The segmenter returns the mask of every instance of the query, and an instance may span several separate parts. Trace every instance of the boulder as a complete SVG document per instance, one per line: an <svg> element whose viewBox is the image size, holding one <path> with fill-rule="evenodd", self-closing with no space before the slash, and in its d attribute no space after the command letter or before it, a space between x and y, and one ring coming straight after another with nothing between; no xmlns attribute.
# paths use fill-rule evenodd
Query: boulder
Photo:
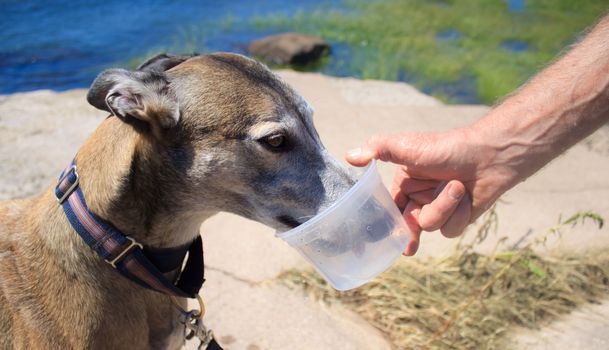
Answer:
<svg viewBox="0 0 609 350"><path fill-rule="evenodd" d="M283 65L284 64L306 65L319 59L320 57L329 53L330 48L329 44L320 37L296 33L284 33L282 34L268 36L254 41L249 44L248 49L250 54L263 60Z"/></svg>

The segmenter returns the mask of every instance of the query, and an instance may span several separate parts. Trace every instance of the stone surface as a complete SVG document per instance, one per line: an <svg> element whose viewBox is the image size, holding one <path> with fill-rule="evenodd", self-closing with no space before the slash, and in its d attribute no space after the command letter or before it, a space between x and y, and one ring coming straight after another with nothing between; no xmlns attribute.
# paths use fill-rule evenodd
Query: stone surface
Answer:
<svg viewBox="0 0 609 350"><path fill-rule="evenodd" d="M356 106L375 106L383 108L387 107L402 106L414 107L419 106L443 106L441 102L430 96L420 92L410 85L386 81L372 80L360 80L352 78L342 78L329 81L340 93L340 95L348 104ZM282 73L288 80L293 76L291 71L286 71ZM314 79L314 74L309 77ZM303 79L299 77L298 80Z"/></svg>
<svg viewBox="0 0 609 350"><path fill-rule="evenodd" d="M605 302L597 305L588 305L567 315L556 321L537 330L519 329L515 331L515 337L511 339L515 349L539 350L572 350L581 349L592 350L596 349L601 350L609 349L609 302Z"/></svg>
<svg viewBox="0 0 609 350"><path fill-rule="evenodd" d="M27 197L37 193L48 186L71 161L79 147L87 137L97 126L108 113L100 111L88 105L85 98L86 89L58 93L46 90L0 96L0 189L0 199Z"/></svg>
<svg viewBox="0 0 609 350"><path fill-rule="evenodd" d="M358 350L374 349L387 350L391 348L379 332L363 321L359 317L336 305L331 307L316 302L300 292L288 289L273 283L253 283L228 277L222 272L211 270L207 275L207 282L201 293L205 296L208 305L205 320L213 330L219 341L229 349L287 349L302 350L325 349ZM196 349L191 341L186 348Z"/></svg>
<svg viewBox="0 0 609 350"><path fill-rule="evenodd" d="M282 65L288 64L303 65L314 62L324 55L328 53L330 48L328 43L319 37L297 33L284 33L282 34L268 36L254 41L249 44L248 50L250 54L263 60Z"/></svg>
<svg viewBox="0 0 609 350"><path fill-rule="evenodd" d="M287 244L274 236L274 230L256 222L229 213L221 213L209 219L202 225L201 232L205 241L206 266L220 270L238 280L246 280L253 283L257 283L272 279L285 270L293 268L307 268L309 264Z"/></svg>

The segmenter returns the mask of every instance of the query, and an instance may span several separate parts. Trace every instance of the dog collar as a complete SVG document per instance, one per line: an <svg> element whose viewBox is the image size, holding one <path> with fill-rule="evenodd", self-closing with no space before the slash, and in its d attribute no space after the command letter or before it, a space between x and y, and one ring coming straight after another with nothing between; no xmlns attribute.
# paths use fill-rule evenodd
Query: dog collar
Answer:
<svg viewBox="0 0 609 350"><path fill-rule="evenodd" d="M79 186L79 179L75 158L69 167L61 173L55 191L56 197L73 228L91 249L128 279L144 287L170 296L182 314L182 322L188 331L187 340L195 336L201 341L199 348L209 350L223 350L213 336L213 332L205 327L201 319L205 310L203 302L198 293L204 281L204 267L202 241L200 234L190 245L175 248L161 249L146 248L131 237L122 233L110 223L98 217L88 209L84 196ZM175 301L175 297L197 298L201 307L198 312L183 310ZM163 273L179 270L177 281L173 282L166 278ZM186 264L182 265L186 252L189 252Z"/></svg>
<svg viewBox="0 0 609 350"><path fill-rule="evenodd" d="M89 210L79 184L75 158L69 167L61 173L55 191L56 198L62 207L71 225L88 246L110 265L128 279L146 288L172 296L191 298L196 297L204 281L204 268L202 242L200 235L189 245L181 247L165 249L159 249L145 248L133 238L122 233L109 222L100 218ZM179 268L178 281L172 282L162 274ZM183 269L181 264L187 251L188 257Z"/></svg>

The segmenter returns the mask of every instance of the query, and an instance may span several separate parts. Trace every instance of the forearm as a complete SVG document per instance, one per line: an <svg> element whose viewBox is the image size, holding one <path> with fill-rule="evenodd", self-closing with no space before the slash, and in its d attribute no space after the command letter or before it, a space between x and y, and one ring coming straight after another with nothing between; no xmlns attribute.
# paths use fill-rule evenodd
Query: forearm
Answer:
<svg viewBox="0 0 609 350"><path fill-rule="evenodd" d="M562 58L543 71L512 96L471 127L473 139L480 143L481 149L486 147L490 165L504 167L512 181L508 188L525 179L567 149L593 132L609 120L609 16L603 19L584 39Z"/></svg>

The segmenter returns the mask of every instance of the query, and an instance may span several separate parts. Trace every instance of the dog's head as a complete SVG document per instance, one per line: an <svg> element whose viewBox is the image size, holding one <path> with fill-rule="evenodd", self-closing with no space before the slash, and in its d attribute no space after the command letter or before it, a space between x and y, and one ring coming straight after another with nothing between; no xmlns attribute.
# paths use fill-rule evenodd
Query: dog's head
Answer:
<svg viewBox="0 0 609 350"><path fill-rule="evenodd" d="M181 198L177 206L193 211L228 211L253 219L280 230L297 226L333 202L354 183L352 177L324 148L313 124L312 109L303 98L266 67L255 61L240 55L222 53L191 57L160 55L146 62L135 71L112 69L103 72L94 82L87 97L92 106L109 111L136 129L155 151L150 153L162 163L163 179L170 177L179 184L167 188L173 198Z"/></svg>

